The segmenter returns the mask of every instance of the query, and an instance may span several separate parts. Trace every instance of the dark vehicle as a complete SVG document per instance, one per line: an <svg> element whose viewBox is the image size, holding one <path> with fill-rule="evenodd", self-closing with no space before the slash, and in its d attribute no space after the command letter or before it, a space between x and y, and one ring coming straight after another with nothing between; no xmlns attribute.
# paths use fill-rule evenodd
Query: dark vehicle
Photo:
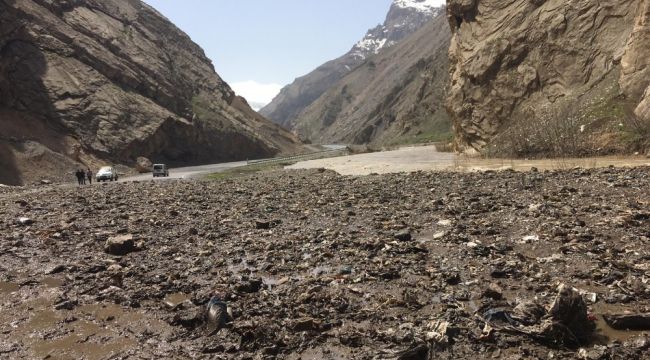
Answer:
<svg viewBox="0 0 650 360"><path fill-rule="evenodd" d="M157 177L161 176L164 177L168 177L169 175L169 170L165 164L154 164L153 167L153 177Z"/></svg>

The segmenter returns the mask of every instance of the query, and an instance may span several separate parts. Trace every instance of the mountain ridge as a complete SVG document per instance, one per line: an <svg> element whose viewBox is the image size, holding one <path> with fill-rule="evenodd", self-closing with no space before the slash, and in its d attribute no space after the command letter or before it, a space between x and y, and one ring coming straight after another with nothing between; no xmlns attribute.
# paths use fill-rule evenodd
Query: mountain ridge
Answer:
<svg viewBox="0 0 650 360"><path fill-rule="evenodd" d="M260 113L275 122L290 129L295 126L294 121L298 114L324 93L334 84L363 63L367 57L378 53L381 49L391 46L419 29L434 16L431 12L438 11L430 5L432 1L424 0L394 0L383 23L372 29L345 54L338 58L325 63L306 75L299 77L291 84L284 87L271 103L261 109Z"/></svg>
<svg viewBox="0 0 650 360"><path fill-rule="evenodd" d="M299 142L293 135L254 112L246 103L241 101L217 73L202 49L184 33L149 5L137 0L70 0L62 1L40 0L1 0L0 5L0 91L0 125L4 130L0 140L0 164L3 176L0 182L14 184L46 177L62 177L76 167L95 167L109 162L132 166L140 155L173 164L195 164L271 156L279 153L300 151Z"/></svg>

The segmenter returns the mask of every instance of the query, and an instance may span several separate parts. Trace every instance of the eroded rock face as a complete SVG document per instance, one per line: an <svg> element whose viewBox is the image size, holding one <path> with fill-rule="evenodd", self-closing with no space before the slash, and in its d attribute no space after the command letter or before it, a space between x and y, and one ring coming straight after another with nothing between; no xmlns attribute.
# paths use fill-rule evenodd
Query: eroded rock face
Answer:
<svg viewBox="0 0 650 360"><path fill-rule="evenodd" d="M3 172L19 173L15 177L19 179L32 174L23 165L31 155L23 149L27 141L35 142L48 151L59 154L69 161L59 163L66 167L76 163L91 165L108 161L133 165L139 156L170 163L202 163L269 155L297 149L297 141L293 136L251 111L216 73L210 61L199 46L155 10L139 0L78 0L62 1L40 0L1 0L0 5L0 124L1 129L0 148L5 147L1 161Z"/></svg>
<svg viewBox="0 0 650 360"><path fill-rule="evenodd" d="M650 113L648 100L650 32L648 23L650 0L610 0L600 1L564 0L516 0L512 1L488 0L448 0L448 18L453 34L450 50L450 83L447 101L447 108L454 122L458 145L462 148L481 149L496 135L503 131L514 118L532 122L539 108L556 106L557 101L571 99L583 113L591 113L599 104L614 101L625 107L631 104L638 116L647 119Z"/></svg>

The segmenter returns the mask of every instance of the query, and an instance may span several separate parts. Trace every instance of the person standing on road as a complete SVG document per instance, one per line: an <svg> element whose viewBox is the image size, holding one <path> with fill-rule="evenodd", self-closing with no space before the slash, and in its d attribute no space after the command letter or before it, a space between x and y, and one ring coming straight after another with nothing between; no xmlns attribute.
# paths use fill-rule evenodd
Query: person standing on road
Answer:
<svg viewBox="0 0 650 360"><path fill-rule="evenodd" d="M92 185L92 178L93 174L91 170L88 167L86 174L85 174L88 180L89 185Z"/></svg>
<svg viewBox="0 0 650 360"><path fill-rule="evenodd" d="M83 180L84 176L83 171L81 169L77 169L75 173L75 177L76 176L78 181L78 185L82 185Z"/></svg>

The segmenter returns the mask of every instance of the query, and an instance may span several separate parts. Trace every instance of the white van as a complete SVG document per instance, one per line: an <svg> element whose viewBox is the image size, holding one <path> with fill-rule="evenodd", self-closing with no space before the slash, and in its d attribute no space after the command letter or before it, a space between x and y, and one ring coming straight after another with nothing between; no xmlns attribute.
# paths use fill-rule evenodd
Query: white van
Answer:
<svg viewBox="0 0 650 360"><path fill-rule="evenodd" d="M169 175L169 171L166 164L155 164L154 163L152 173L153 171L153 177L157 177L161 176L164 177L168 177Z"/></svg>
<svg viewBox="0 0 650 360"><path fill-rule="evenodd" d="M118 179L118 174L114 167L109 166L105 166L101 168L100 169L96 175L96 180L97 182L108 181L117 181Z"/></svg>

